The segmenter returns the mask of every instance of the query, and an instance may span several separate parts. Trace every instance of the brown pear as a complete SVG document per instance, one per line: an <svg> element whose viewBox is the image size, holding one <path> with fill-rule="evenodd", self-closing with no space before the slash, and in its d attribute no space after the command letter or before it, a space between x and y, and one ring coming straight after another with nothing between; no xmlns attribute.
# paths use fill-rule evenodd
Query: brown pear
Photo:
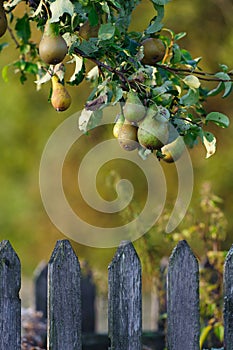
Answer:
<svg viewBox="0 0 233 350"><path fill-rule="evenodd" d="M0 37L2 37L5 33L7 29L7 20L5 11L3 5L3 1L4 0L0 1Z"/></svg>
<svg viewBox="0 0 233 350"><path fill-rule="evenodd" d="M39 54L42 60L46 63L51 65L55 65L63 61L68 51L67 45L63 37L59 34L59 30L58 25L57 23L51 23L47 21L43 35L39 45Z"/></svg>
<svg viewBox="0 0 233 350"><path fill-rule="evenodd" d="M121 128L119 132L118 139L120 145L124 150L128 151L132 151L138 148L137 135L137 127L125 121Z"/></svg>
<svg viewBox="0 0 233 350"><path fill-rule="evenodd" d="M68 92L64 85L61 83L56 75L55 74L52 78L52 90L51 103L54 108L58 111L64 111L68 109L71 103L71 97Z"/></svg>
<svg viewBox="0 0 233 350"><path fill-rule="evenodd" d="M146 65L150 65L152 66L163 59L165 54L166 50L165 46L161 40L156 38L148 38L144 40L143 40L141 44L143 47L144 52L144 56L142 60L142 63Z"/></svg>

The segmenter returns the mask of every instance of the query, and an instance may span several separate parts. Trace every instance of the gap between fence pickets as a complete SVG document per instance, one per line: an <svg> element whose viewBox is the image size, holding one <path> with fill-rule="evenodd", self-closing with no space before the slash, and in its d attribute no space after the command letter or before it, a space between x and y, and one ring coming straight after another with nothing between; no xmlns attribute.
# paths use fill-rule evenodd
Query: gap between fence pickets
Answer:
<svg viewBox="0 0 233 350"><path fill-rule="evenodd" d="M71 350L81 350L81 293L80 286L81 272L79 262L68 240L59 240L56 244L48 265L48 349ZM109 333L112 350L141 350L142 319L141 300L141 269L140 260L131 242L126 241L121 243L109 267ZM184 343L186 350L194 350L199 349L199 276L197 260L186 241L180 241L170 257L167 278L167 299L168 325L167 344L169 350L179 350L184 349ZM19 294L21 283L21 271L20 260L8 240L3 240L0 245L0 350L12 349L16 350L21 349L20 339L21 333L21 305ZM224 267L224 345L227 350L233 350L233 245L227 255Z"/></svg>

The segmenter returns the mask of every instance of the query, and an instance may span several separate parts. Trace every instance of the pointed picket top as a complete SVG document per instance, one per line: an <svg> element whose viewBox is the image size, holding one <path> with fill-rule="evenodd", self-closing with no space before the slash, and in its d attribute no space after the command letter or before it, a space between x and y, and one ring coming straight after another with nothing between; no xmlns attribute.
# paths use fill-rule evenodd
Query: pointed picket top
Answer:
<svg viewBox="0 0 233 350"><path fill-rule="evenodd" d="M19 293L21 285L21 270L19 258L8 240L3 240L5 241L0 242L0 349L10 349L21 350L21 302L19 297Z"/></svg>
<svg viewBox="0 0 233 350"><path fill-rule="evenodd" d="M130 257L132 257L137 260L139 260L138 254L137 253L131 241L122 241L119 246L110 264L109 265L108 269L111 269L113 265L114 265L118 262L119 262L122 256L123 255L127 255L128 259Z"/></svg>
<svg viewBox="0 0 233 350"><path fill-rule="evenodd" d="M119 350L123 349L126 350L141 350L142 315L141 286L141 266L139 258L132 243L128 241L122 241L112 261L109 266L109 295L108 299L109 305L108 321L109 325L109 336L111 343L110 349Z"/></svg>
<svg viewBox="0 0 233 350"><path fill-rule="evenodd" d="M0 242L0 273L1 279L4 283L4 287L2 292L8 297L12 296L15 297L19 292L21 285L21 266L19 258L12 246L8 240L4 240ZM4 276L4 279L2 279L2 276ZM13 284L14 288L11 288Z"/></svg>
<svg viewBox="0 0 233 350"><path fill-rule="evenodd" d="M224 278L223 276L224 284L224 343L227 350L233 350L233 322L232 324L233 316L233 290L232 286L233 276L233 245L232 245L226 257L224 267Z"/></svg>
<svg viewBox="0 0 233 350"><path fill-rule="evenodd" d="M199 267L198 262L187 242L184 240L179 242L173 251L169 261L167 281L167 311L168 317L167 324L168 330L167 341L169 350L178 350L182 349L199 350L200 321L199 320Z"/></svg>
<svg viewBox="0 0 233 350"><path fill-rule="evenodd" d="M67 240L59 240L56 244L48 265L48 345L48 349L71 350L81 350L81 289L80 284L81 276L80 265L77 257L69 241Z"/></svg>

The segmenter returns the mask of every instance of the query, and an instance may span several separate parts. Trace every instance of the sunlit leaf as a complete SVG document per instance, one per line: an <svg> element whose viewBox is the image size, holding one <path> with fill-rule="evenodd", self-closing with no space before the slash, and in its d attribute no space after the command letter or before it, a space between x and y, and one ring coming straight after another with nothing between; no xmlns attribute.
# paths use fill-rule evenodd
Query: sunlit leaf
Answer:
<svg viewBox="0 0 233 350"><path fill-rule="evenodd" d="M213 155L216 151L216 139L214 135L212 133L208 132L204 132L203 141L204 145L206 149L206 158L208 158Z"/></svg>
<svg viewBox="0 0 233 350"><path fill-rule="evenodd" d="M185 84L189 86L190 88L197 89L199 88L201 84L199 80L196 76L192 75L187 75L183 80Z"/></svg>
<svg viewBox="0 0 233 350"><path fill-rule="evenodd" d="M185 105L186 106L191 106L197 103L199 98L199 95L198 90L195 90L190 88L187 93L188 94L183 95L180 100L181 104Z"/></svg>
<svg viewBox="0 0 233 350"><path fill-rule="evenodd" d="M101 40L108 40L112 38L114 36L115 32L115 26L110 23L106 23L108 24L102 24L100 27L98 34L98 38Z"/></svg>
<svg viewBox="0 0 233 350"><path fill-rule="evenodd" d="M52 15L50 20L51 24L53 22L57 22L59 21L61 16L65 13L67 13L71 16L73 15L74 11L74 7L73 3L69 0L56 0L50 4L50 8Z"/></svg>
<svg viewBox="0 0 233 350"><path fill-rule="evenodd" d="M74 57L75 65L75 70L69 81L69 84L72 85L77 85L84 79L85 67L85 66L83 62L83 58L79 57L80 56L76 56Z"/></svg>
<svg viewBox="0 0 233 350"><path fill-rule="evenodd" d="M78 121L79 125L79 129L85 133L99 125L102 118L102 112L101 110L93 111L85 109L83 109Z"/></svg>

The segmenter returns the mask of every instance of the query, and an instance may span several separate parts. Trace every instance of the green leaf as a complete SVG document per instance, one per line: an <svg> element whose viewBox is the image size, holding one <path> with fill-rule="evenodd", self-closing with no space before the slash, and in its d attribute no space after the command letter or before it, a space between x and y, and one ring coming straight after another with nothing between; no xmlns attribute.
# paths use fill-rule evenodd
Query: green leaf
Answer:
<svg viewBox="0 0 233 350"><path fill-rule="evenodd" d="M153 3L157 5L164 5L168 3L169 2L171 1L169 0L152 0Z"/></svg>
<svg viewBox="0 0 233 350"><path fill-rule="evenodd" d="M156 16L154 21L152 23L146 30L146 34L152 34L157 32L161 30L163 26L163 24L161 22L164 16L164 6L154 3L154 6L157 12L157 16Z"/></svg>
<svg viewBox="0 0 233 350"><path fill-rule="evenodd" d="M8 47L9 44L7 43L3 43L1 44L0 45L0 53L4 48Z"/></svg>
<svg viewBox="0 0 233 350"><path fill-rule="evenodd" d="M2 72L2 77L5 82L8 82L8 73L9 65L7 65L3 67Z"/></svg>
<svg viewBox="0 0 233 350"><path fill-rule="evenodd" d="M226 128L228 127L230 123L229 119L225 114L218 112L210 112L206 117L206 124L210 121L215 123L215 124L224 128Z"/></svg>
<svg viewBox="0 0 233 350"><path fill-rule="evenodd" d="M174 40L177 41L181 39L186 36L186 32L181 32L179 33L174 36Z"/></svg>
<svg viewBox="0 0 233 350"><path fill-rule="evenodd" d="M172 48L172 52L173 54L171 59L171 63L174 64L178 63L180 62L182 57L181 52L179 45L175 44L174 44Z"/></svg>
<svg viewBox="0 0 233 350"><path fill-rule="evenodd" d="M180 103L186 106L190 106L194 105L198 102L199 98L199 94L198 90L193 90L195 89L190 88L187 93L188 94L183 95L180 100Z"/></svg>
<svg viewBox="0 0 233 350"><path fill-rule="evenodd" d="M112 38L114 36L115 32L115 26L110 23L106 23L108 24L103 24L101 25L98 33L98 37L99 39L105 41L103 40L108 40Z"/></svg>
<svg viewBox="0 0 233 350"><path fill-rule="evenodd" d="M224 83L222 82L220 82L217 87L213 89L208 92L207 96L215 96L219 94L224 88Z"/></svg>
<svg viewBox="0 0 233 350"><path fill-rule="evenodd" d="M26 14L21 18L17 18L15 28L17 35L24 43L27 43L31 35L31 31L29 21L28 15Z"/></svg>
<svg viewBox="0 0 233 350"><path fill-rule="evenodd" d="M57 22L59 21L61 16L65 13L68 13L71 17L74 13L74 7L73 3L69 0L56 0L50 4L50 8L52 15L50 20L51 24L53 22Z"/></svg>
<svg viewBox="0 0 233 350"><path fill-rule="evenodd" d="M233 84L232 82L224 82L225 91L222 97L222 98L226 98L231 93Z"/></svg>
<svg viewBox="0 0 233 350"><path fill-rule="evenodd" d="M91 26L95 26L98 25L99 21L99 18L98 14L95 9L94 6L90 9L90 10L88 14L88 19L90 23Z"/></svg>

